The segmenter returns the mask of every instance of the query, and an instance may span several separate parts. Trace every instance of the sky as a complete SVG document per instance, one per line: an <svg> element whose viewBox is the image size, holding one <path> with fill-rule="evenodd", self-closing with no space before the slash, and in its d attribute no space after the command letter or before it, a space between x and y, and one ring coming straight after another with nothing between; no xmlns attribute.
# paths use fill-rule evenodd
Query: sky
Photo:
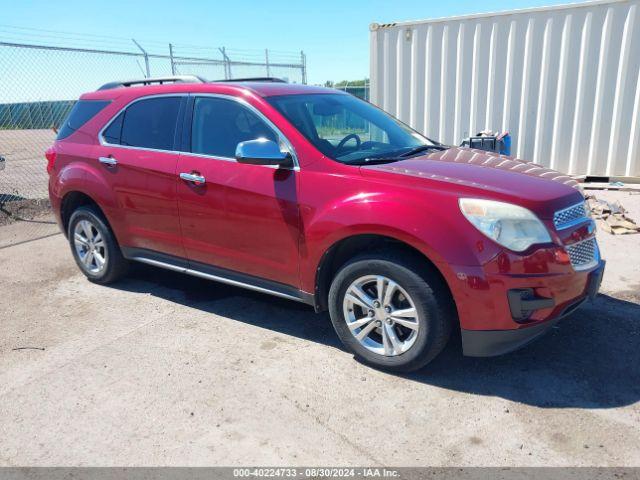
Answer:
<svg viewBox="0 0 640 480"><path fill-rule="evenodd" d="M188 46L211 47L215 52L220 45L233 49L240 55L259 55L266 47L275 51L297 52L303 50L307 56L308 83L321 84L328 80L334 81L362 79L369 76L369 26L372 22L386 23L550 5L571 2L552 0L469 1L391 0L323 0L314 2L299 0L240 1L170 0L137 1L113 0L99 2L90 0L0 0L0 41L29 40L33 43L47 43L58 38L67 45L75 40L49 31L94 35L81 42L93 47L122 48L134 38L147 49L167 53L164 44L170 42L184 46L183 52L197 51ZM17 30L10 27L20 27L34 30Z"/></svg>

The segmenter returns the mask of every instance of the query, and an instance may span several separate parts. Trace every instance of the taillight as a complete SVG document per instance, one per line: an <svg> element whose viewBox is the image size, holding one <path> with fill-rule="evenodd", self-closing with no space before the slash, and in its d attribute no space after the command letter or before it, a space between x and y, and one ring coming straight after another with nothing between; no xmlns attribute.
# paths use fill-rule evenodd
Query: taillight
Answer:
<svg viewBox="0 0 640 480"><path fill-rule="evenodd" d="M45 156L47 160L47 174L51 174L52 170L53 170L56 158L56 152L52 146L45 151Z"/></svg>

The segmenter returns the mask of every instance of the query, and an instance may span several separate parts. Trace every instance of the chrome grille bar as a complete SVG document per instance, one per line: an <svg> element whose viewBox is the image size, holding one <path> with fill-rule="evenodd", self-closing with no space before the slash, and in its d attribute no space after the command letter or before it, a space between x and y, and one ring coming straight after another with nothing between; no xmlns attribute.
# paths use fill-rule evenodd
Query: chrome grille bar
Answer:
<svg viewBox="0 0 640 480"><path fill-rule="evenodd" d="M564 246L567 252L574 270L585 270L597 265L599 258L599 253L597 243L595 237L593 237L570 245Z"/></svg>
<svg viewBox="0 0 640 480"><path fill-rule="evenodd" d="M559 230L567 228L582 221L588 217L585 201L558 211L554 213L553 222L556 229Z"/></svg>

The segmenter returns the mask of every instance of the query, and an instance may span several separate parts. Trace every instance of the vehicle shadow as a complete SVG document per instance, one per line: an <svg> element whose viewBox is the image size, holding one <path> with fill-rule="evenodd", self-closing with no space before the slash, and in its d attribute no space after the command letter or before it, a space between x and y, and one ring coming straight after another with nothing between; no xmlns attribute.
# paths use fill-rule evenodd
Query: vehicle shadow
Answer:
<svg viewBox="0 0 640 480"><path fill-rule="evenodd" d="M124 279L109 286L117 289L150 294L157 297L248 324L257 326L318 343L341 349L342 346L334 331L327 314L316 315L311 306L301 303L241 288L232 286L142 264L133 264L131 273Z"/></svg>
<svg viewBox="0 0 640 480"><path fill-rule="evenodd" d="M484 358L462 357L459 335L455 335L443 353L425 368L417 372L396 376L407 380L472 394L502 397L509 400L543 408L613 408L632 404L640 400L640 304L600 295L595 302L586 304L577 311L557 324L548 334L522 349L500 357ZM341 345L334 332L327 314L316 315L309 306L242 289L143 265L136 265L130 277L114 285L118 289L145 293L239 321L340 349Z"/></svg>
<svg viewBox="0 0 640 480"><path fill-rule="evenodd" d="M449 389L482 395L496 396L542 408L611 408L633 404L640 400L640 304L600 294L594 302L585 304L571 315L562 320L544 336L520 350L502 356L487 358L462 357L459 338L449 344L443 353L423 370L405 376L405 378Z"/></svg>

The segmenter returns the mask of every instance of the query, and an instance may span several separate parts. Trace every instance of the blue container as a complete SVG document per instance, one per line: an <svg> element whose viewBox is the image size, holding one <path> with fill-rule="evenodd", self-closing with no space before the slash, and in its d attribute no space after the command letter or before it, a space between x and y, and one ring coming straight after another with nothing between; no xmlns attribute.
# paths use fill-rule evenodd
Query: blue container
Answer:
<svg viewBox="0 0 640 480"><path fill-rule="evenodd" d="M511 138L509 134L510 133L506 133L501 140L501 145L499 153L505 155L511 155Z"/></svg>

